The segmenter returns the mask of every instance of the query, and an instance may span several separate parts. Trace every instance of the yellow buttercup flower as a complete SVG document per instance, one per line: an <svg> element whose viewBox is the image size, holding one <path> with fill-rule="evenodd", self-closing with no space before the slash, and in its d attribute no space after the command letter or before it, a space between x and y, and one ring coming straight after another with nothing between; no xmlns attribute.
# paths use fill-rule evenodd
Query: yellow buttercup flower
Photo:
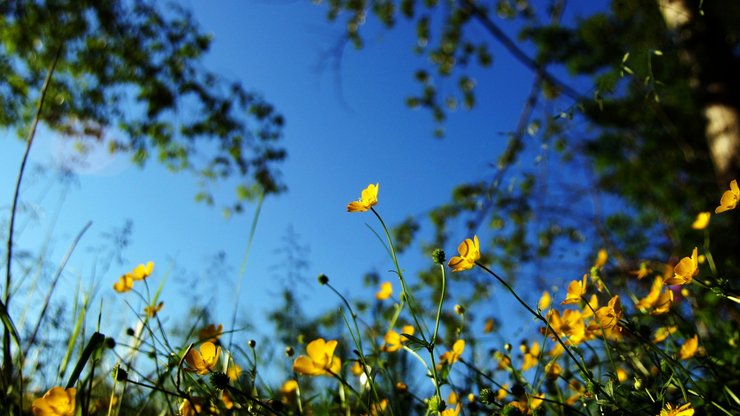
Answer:
<svg viewBox="0 0 740 416"><path fill-rule="evenodd" d="M150 275L153 271L154 264L151 260L145 264L140 264L135 268L131 274L133 280L143 280Z"/></svg>
<svg viewBox="0 0 740 416"><path fill-rule="evenodd" d="M665 280L663 284L670 285L683 285L691 282L695 276L697 276L699 272L698 265L698 249L695 247L692 253L691 257L685 257L681 259L677 265L673 267L674 276Z"/></svg>
<svg viewBox="0 0 740 416"><path fill-rule="evenodd" d="M594 264L594 267L599 268L603 267L606 263L608 259L608 252L604 248L600 249L597 255L597 258Z"/></svg>
<svg viewBox="0 0 740 416"><path fill-rule="evenodd" d="M390 352L394 352L399 350L402 348L402 344L408 341L408 339L394 330L389 330L384 337L385 345L381 348L385 351ZM404 334L413 335L415 331L414 327L410 325L406 325L401 329L401 333Z"/></svg>
<svg viewBox="0 0 740 416"><path fill-rule="evenodd" d="M226 374L230 381L235 381L238 379L242 372L242 368L240 366L233 362L232 361L228 368Z"/></svg>
<svg viewBox="0 0 740 416"><path fill-rule="evenodd" d="M214 342L214 343L218 341L223 332L223 324L216 325L210 324L203 328L199 332L199 340L204 341Z"/></svg>
<svg viewBox="0 0 740 416"><path fill-rule="evenodd" d="M114 284L113 287L116 292L123 293L132 290L133 286L133 277L129 274L123 274L119 279L119 281Z"/></svg>
<svg viewBox="0 0 740 416"><path fill-rule="evenodd" d="M458 402L453 410L451 407L444 410L440 413L440 416L457 416L460 414L461 408L461 403Z"/></svg>
<svg viewBox="0 0 740 416"><path fill-rule="evenodd" d="M371 406L371 416L385 415L386 409L388 405L388 399L383 398L380 403L372 403Z"/></svg>
<svg viewBox="0 0 740 416"><path fill-rule="evenodd" d="M211 342L205 342L200 346L199 351L193 348L188 353L185 358L185 360L189 366L185 368L187 371L196 372L197 374L204 375L208 374L217 365L221 351L221 347L218 347Z"/></svg>
<svg viewBox="0 0 740 416"><path fill-rule="evenodd" d="M620 383L621 383L625 382L628 378L629 375L628 375L627 371L620 367L621 368L617 368L616 373L617 378Z"/></svg>
<svg viewBox="0 0 740 416"><path fill-rule="evenodd" d="M477 235L472 240L468 238L461 243L458 248L459 256L452 257L448 263L448 266L455 272L471 269L475 264L475 263L480 257L480 247Z"/></svg>
<svg viewBox="0 0 740 416"><path fill-rule="evenodd" d="M447 364L452 364L458 361L461 355L463 354L465 346L465 341L458 339L453 345L453 349L444 353L440 356L440 365Z"/></svg>
<svg viewBox="0 0 740 416"><path fill-rule="evenodd" d="M718 214L730 210L735 209L737 205L740 200L740 189L738 186L737 180L732 180L730 184L730 190L724 192L722 196L720 201L720 205L715 209L715 213Z"/></svg>
<svg viewBox="0 0 740 416"><path fill-rule="evenodd" d="M600 329L604 330L616 327L621 319L623 310L622 311L621 302L619 296L617 295L611 298L607 305L596 310L594 321L587 328L592 331Z"/></svg>
<svg viewBox="0 0 740 416"><path fill-rule="evenodd" d="M293 370L298 373L306 375L327 375L338 374L341 369L341 359L333 355L337 346L337 340L325 341L322 337L308 343L306 348L308 356L299 356L295 361L293 365Z"/></svg>
<svg viewBox="0 0 740 416"><path fill-rule="evenodd" d="M538 308L541 312L542 311L550 307L552 300L550 293L547 291L543 291L543 292L538 302Z"/></svg>
<svg viewBox="0 0 740 416"><path fill-rule="evenodd" d="M545 366L545 373L547 378L553 380L559 378L563 371L562 368L557 362L551 361L552 362L548 362Z"/></svg>
<svg viewBox="0 0 740 416"><path fill-rule="evenodd" d="M159 311L161 311L164 305L164 302L160 302L156 305L152 306L146 306L144 310L147 316L151 317L155 317Z"/></svg>
<svg viewBox="0 0 740 416"><path fill-rule="evenodd" d="M582 296L586 294L587 284L587 276L588 275L584 274L581 282L575 280L570 283L567 290L567 295L564 301L561 302L562 305L569 304L576 304L580 303Z"/></svg>
<svg viewBox="0 0 740 416"><path fill-rule="evenodd" d="M655 343L659 343L663 341L669 336L677 331L678 327L674 325L675 326L665 327L661 327L657 329L655 334L653 338L653 342Z"/></svg>
<svg viewBox="0 0 740 416"><path fill-rule="evenodd" d="M298 389L298 384L296 380L291 379L286 381L281 385L280 392L285 395L289 395L294 394Z"/></svg>
<svg viewBox="0 0 740 416"><path fill-rule="evenodd" d="M64 389L60 387L53 387L44 394L43 397L34 400L32 404L32 411L35 416L72 416L75 414L76 400L76 389L72 388Z"/></svg>
<svg viewBox="0 0 740 416"><path fill-rule="evenodd" d="M711 214L710 212L700 212L697 216L695 220L692 225L693 230L694 229L699 230L705 229L708 225L710 220Z"/></svg>
<svg viewBox="0 0 740 416"><path fill-rule="evenodd" d="M540 345L538 342L534 342L530 348L525 343L521 347L523 353L524 353L522 366L520 371L525 371L537 365L541 351Z"/></svg>
<svg viewBox="0 0 740 416"><path fill-rule="evenodd" d="M698 336L694 335L693 337L685 341L681 347L678 355L678 359L682 360L686 360L692 357L696 354L698 347Z"/></svg>
<svg viewBox="0 0 740 416"><path fill-rule="evenodd" d="M392 283L390 282L385 282L381 284L379 291L375 294L376 300L385 300L391 297L392 295Z"/></svg>
<svg viewBox="0 0 740 416"><path fill-rule="evenodd" d="M547 320L551 326L551 330L557 334L561 338L566 338L573 345L580 343L585 338L585 326L583 320L583 316L581 312L576 310L565 310L562 315L555 309L551 309L546 316Z"/></svg>
<svg viewBox="0 0 740 416"><path fill-rule="evenodd" d="M665 408L661 410L659 416L694 416L694 409L690 406L692 406L690 402L676 408L673 408L671 404L667 403Z"/></svg>
<svg viewBox="0 0 740 416"><path fill-rule="evenodd" d="M377 195L378 197L379 184L371 184L363 190L361 194L361 198L357 201L350 202L347 206L347 212L364 212L368 211L371 207L375 206L378 202Z"/></svg>

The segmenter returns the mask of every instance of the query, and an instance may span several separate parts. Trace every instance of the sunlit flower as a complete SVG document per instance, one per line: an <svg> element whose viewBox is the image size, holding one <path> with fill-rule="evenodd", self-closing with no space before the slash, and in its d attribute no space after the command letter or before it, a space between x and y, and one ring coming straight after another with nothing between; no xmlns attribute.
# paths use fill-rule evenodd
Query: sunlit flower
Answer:
<svg viewBox="0 0 740 416"><path fill-rule="evenodd" d="M377 292L375 296L377 300L385 300L391 297L392 293L392 283L390 282L385 282L383 283L382 283L378 292Z"/></svg>
<svg viewBox="0 0 740 416"><path fill-rule="evenodd" d="M548 362L545 366L545 373L547 378L552 380L557 379L561 375L563 371L561 366L556 362L554 361L550 361L552 362Z"/></svg>
<svg viewBox="0 0 740 416"><path fill-rule="evenodd" d="M133 278L131 274L123 274L119 279L113 286L113 287L116 292L123 293L132 290L133 286Z"/></svg>
<svg viewBox="0 0 740 416"><path fill-rule="evenodd" d="M153 271L154 264L151 260L145 264L140 264L134 268L131 274L133 280L143 280L149 276Z"/></svg>
<svg viewBox="0 0 740 416"><path fill-rule="evenodd" d="M164 302L159 302L158 304L153 306L149 305L144 308L144 311L147 316L151 317L155 317L159 311L163 308L164 304Z"/></svg>
<svg viewBox="0 0 740 416"><path fill-rule="evenodd" d="M685 360L689 359L695 355L697 351L698 347L698 337L699 336L695 335L691 338L686 340L683 345L682 345L678 354L678 359Z"/></svg>
<svg viewBox="0 0 740 416"><path fill-rule="evenodd" d="M722 196L720 201L720 205L715 209L715 213L718 214L735 208L740 200L740 189L738 186L737 180L732 180L730 184L730 190L725 191Z"/></svg>
<svg viewBox="0 0 740 416"><path fill-rule="evenodd" d="M461 243L458 248L459 256L452 257L448 263L448 266L455 272L471 269L475 264L475 263L480 257L480 247L477 235L472 240L468 238Z"/></svg>
<svg viewBox="0 0 740 416"><path fill-rule="evenodd" d="M534 342L530 348L525 344L522 345L522 352L524 353L522 366L521 371L525 371L537 365L541 351L540 346L538 342Z"/></svg>
<svg viewBox="0 0 740 416"><path fill-rule="evenodd" d="M697 230L701 230L706 228L708 225L710 220L711 214L710 212L700 212L697 216L695 220L692 224L692 228Z"/></svg>
<svg viewBox="0 0 740 416"><path fill-rule="evenodd" d="M693 278L699 274L698 263L698 249L695 247L692 253L691 257L683 257L673 269L674 276L665 280L664 284L669 285L681 285L689 283L693 280Z"/></svg>
<svg viewBox="0 0 740 416"><path fill-rule="evenodd" d="M552 297L548 291L543 291L543 292L538 302L538 308L541 312L542 311L550 307L552 301Z"/></svg>
<svg viewBox="0 0 740 416"><path fill-rule="evenodd" d="M233 362L231 362L227 370L226 374L231 382L236 381L239 377L242 372L242 368L240 366Z"/></svg>
<svg viewBox="0 0 740 416"><path fill-rule="evenodd" d="M370 414L373 416L381 415L385 414L386 409L388 405L388 399L383 398L380 402L381 403L372 403L370 408L371 412Z"/></svg>
<svg viewBox="0 0 740 416"><path fill-rule="evenodd" d="M497 366L497 370L505 370L511 368L512 366L511 360L509 356L500 351L496 351L494 355L494 357L498 362Z"/></svg>
<svg viewBox="0 0 740 416"><path fill-rule="evenodd" d="M284 395L288 395L295 394L298 389L298 384L296 380L292 379L285 381L282 385L280 389L280 392Z"/></svg>
<svg viewBox="0 0 740 416"><path fill-rule="evenodd" d="M453 345L453 349L444 353L440 356L440 365L445 364L452 364L458 361L461 355L463 354L465 346L465 340L458 339Z"/></svg>
<svg viewBox="0 0 740 416"><path fill-rule="evenodd" d="M582 280L583 281L571 281L568 287L567 292L566 298L561 303L562 305L569 304L576 304L580 303L582 296L586 294L587 283L587 279L588 275L584 274Z"/></svg>
<svg viewBox="0 0 740 416"><path fill-rule="evenodd" d="M611 298L607 305L596 310L594 321L589 326L589 330L594 330L601 329L603 330L612 328L618 325L619 319L621 319L623 310L622 311L621 302L619 296L617 295Z"/></svg>
<svg viewBox="0 0 740 416"><path fill-rule="evenodd" d="M363 366L360 361L354 361L354 362L350 368L351 373L355 376L358 377L364 374L364 370Z"/></svg>
<svg viewBox="0 0 740 416"><path fill-rule="evenodd" d="M446 403L446 404L450 404L453 405L458 403L459 402L459 398L458 394L454 391L451 391L447 398Z"/></svg>
<svg viewBox="0 0 740 416"><path fill-rule="evenodd" d="M440 416L457 416L460 414L461 408L461 403L457 403L454 409L452 408L448 408L444 410L440 413Z"/></svg>
<svg viewBox="0 0 740 416"><path fill-rule="evenodd" d="M664 290L663 280L659 275L655 280L648 295L644 298L639 300L636 307L644 312L654 308L651 314L655 315L667 313L668 312L673 301L673 292L670 290Z"/></svg>
<svg viewBox="0 0 740 416"><path fill-rule="evenodd" d="M553 332L561 338L567 338L567 341L574 345L580 343L585 338L585 326L581 312L576 310L565 310L562 315L555 309L551 309L547 315L547 319Z"/></svg>
<svg viewBox="0 0 740 416"><path fill-rule="evenodd" d="M72 416L75 414L76 400L76 389L72 388L64 389L60 387L54 387L49 390L40 398L34 400L32 404L32 411L35 416Z"/></svg>
<svg viewBox="0 0 740 416"><path fill-rule="evenodd" d="M223 324L216 325L214 324L210 324L203 328L199 332L199 340L204 341L217 342L219 338L223 332Z"/></svg>
<svg viewBox="0 0 740 416"><path fill-rule="evenodd" d="M675 408L669 403L667 403L665 408L662 409L659 416L690 416L694 415L694 409L691 407L691 403L687 403L676 408Z"/></svg>
<svg viewBox="0 0 740 416"><path fill-rule="evenodd" d="M509 387L508 382L507 384L503 384L498 390L497 392L496 399L498 401L503 401L506 397L508 393L507 391Z"/></svg>
<svg viewBox="0 0 740 416"><path fill-rule="evenodd" d="M226 409L231 409L234 407L234 403L233 399L229 393L228 390L224 390L222 393L221 399Z"/></svg>
<svg viewBox="0 0 740 416"><path fill-rule="evenodd" d="M675 326L665 327L661 327L657 329L655 334L653 338L653 342L655 343L659 343L663 341L669 336L677 331L678 327L674 325Z"/></svg>
<svg viewBox="0 0 740 416"><path fill-rule="evenodd" d="M410 325L405 325L401 330L401 334L397 332L393 330L388 330L384 338L385 344L382 348L385 351L390 352L394 352L399 350L402 348L402 344L408 341L408 339L402 335L403 334L413 335L415 331L414 327Z"/></svg>
<svg viewBox="0 0 740 416"><path fill-rule="evenodd" d="M592 294L588 302L583 307L583 311L582 316L584 320L592 317L597 309L599 308L599 303L598 298L596 294Z"/></svg>
<svg viewBox="0 0 740 416"><path fill-rule="evenodd" d="M295 361L293 365L293 370L298 373L311 376L339 374L341 367L341 361L339 357L333 356L338 343L334 340L326 341L321 337L307 344L306 349L308 356L299 356Z"/></svg>
<svg viewBox="0 0 740 416"><path fill-rule="evenodd" d="M627 380L628 379L628 375L627 371L620 367L621 368L617 368L616 373L617 378L620 383L621 383Z"/></svg>
<svg viewBox="0 0 740 416"><path fill-rule="evenodd" d="M646 262L641 262L638 270L632 271L629 273L637 277L638 280L640 280L647 276L651 271L648 267Z"/></svg>
<svg viewBox="0 0 740 416"><path fill-rule="evenodd" d="M201 398L187 398L189 399L184 399L179 408L179 416L199 416L204 414L204 400Z"/></svg>
<svg viewBox="0 0 740 416"><path fill-rule="evenodd" d="M364 212L368 211L371 207L375 206L378 202L377 195L378 197L379 184L370 184L363 190L361 194L361 198L357 201L350 202L347 206L347 212Z"/></svg>
<svg viewBox="0 0 740 416"><path fill-rule="evenodd" d="M597 258L594 264L594 267L599 268L603 267L606 263L608 260L608 254L606 250L607 249L601 248L597 254Z"/></svg>
<svg viewBox="0 0 740 416"><path fill-rule="evenodd" d="M188 371L196 372L201 375L206 375L217 365L221 351L221 347L218 347L211 342L205 342L199 347L199 351L193 348L189 350L184 360L189 364L189 367L184 368Z"/></svg>

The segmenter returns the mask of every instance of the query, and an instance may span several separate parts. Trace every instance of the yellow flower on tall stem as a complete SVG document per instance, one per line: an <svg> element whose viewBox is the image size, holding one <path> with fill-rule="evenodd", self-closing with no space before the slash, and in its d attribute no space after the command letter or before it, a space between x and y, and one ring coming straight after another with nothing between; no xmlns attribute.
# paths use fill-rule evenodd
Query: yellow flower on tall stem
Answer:
<svg viewBox="0 0 740 416"><path fill-rule="evenodd" d="M695 247L692 253L691 257L685 257L679 261L679 263L673 268L674 275L664 281L664 285L683 285L691 282L695 276L699 275L698 262L698 249Z"/></svg>
<svg viewBox="0 0 740 416"><path fill-rule="evenodd" d="M341 367L341 361L339 357L333 356L338 343L334 340L326 341L321 337L307 344L306 349L308 356L299 356L295 361L293 365L293 370L298 373L306 375L316 376L321 375L334 375L339 374Z"/></svg>
<svg viewBox="0 0 740 416"><path fill-rule="evenodd" d="M453 349L444 353L440 357L440 365L447 364L452 364L458 361L461 355L463 354L465 346L465 340L457 340L453 345Z"/></svg>
<svg viewBox="0 0 740 416"><path fill-rule="evenodd" d="M199 351L191 348L184 360L188 363L189 368L184 368L188 371L195 372L201 375L205 375L215 368L219 359L221 351L221 347L218 347L211 342L205 342L200 346Z"/></svg>
<svg viewBox="0 0 740 416"><path fill-rule="evenodd" d="M53 387L44 394L44 396L33 401L32 406L32 411L35 416L72 416L75 414L76 402L76 389L72 388L64 389L60 387Z"/></svg>
<svg viewBox="0 0 740 416"><path fill-rule="evenodd" d="M136 267L134 269L131 274L133 280L143 280L149 276L153 271L154 264L151 260L145 264L140 264Z"/></svg>
<svg viewBox="0 0 740 416"><path fill-rule="evenodd" d="M694 335L693 337L685 341L681 347L678 354L678 359L683 360L688 360L696 354L698 347L698 336Z"/></svg>
<svg viewBox="0 0 740 416"><path fill-rule="evenodd" d="M376 300L385 300L391 297L392 295L392 291L393 291L391 282L383 282L380 287L379 291L375 294Z"/></svg>
<svg viewBox="0 0 740 416"><path fill-rule="evenodd" d="M113 288L116 292L121 293L127 292L133 289L133 279L131 275L127 273L121 276L117 282L113 286Z"/></svg>
<svg viewBox="0 0 740 416"><path fill-rule="evenodd" d="M347 206L347 212L366 212L378 203L378 198L379 184L370 184L363 190L361 194L361 198L357 201L351 201Z"/></svg>
<svg viewBox="0 0 740 416"><path fill-rule="evenodd" d="M403 345L401 345L409 340L402 335L403 334L413 335L415 331L414 327L410 325L406 325L401 329L401 335L397 332L393 330L389 330L384 337L385 345L381 348L385 351L389 352L393 352L397 351L401 349Z"/></svg>
<svg viewBox="0 0 740 416"><path fill-rule="evenodd" d="M722 196L720 201L720 205L715 209L715 213L718 214L730 210L735 209L737 205L740 200L740 187L738 187L737 180L732 180L730 184L730 190L725 191Z"/></svg>
<svg viewBox="0 0 740 416"><path fill-rule="evenodd" d="M586 294L587 284L587 279L588 275L584 274L581 282L576 280L572 281L569 285L567 290L567 294L565 300L561 302L562 305L569 304L576 304L580 303L582 296Z"/></svg>
<svg viewBox="0 0 740 416"><path fill-rule="evenodd" d="M448 263L453 272L457 272L470 269L474 266L476 261L480 259L480 247L478 238L476 234L472 240L468 238L461 243L458 248L459 256L452 257Z"/></svg>
<svg viewBox="0 0 740 416"><path fill-rule="evenodd" d="M697 230L701 230L706 228L708 225L711 217L711 213L709 212L700 212L697 216L695 220L692 224L692 228Z"/></svg>
<svg viewBox="0 0 740 416"><path fill-rule="evenodd" d="M691 406L691 403L687 403L676 408L675 408L669 403L667 403L665 408L661 410L659 416L690 416L694 415L694 410Z"/></svg>

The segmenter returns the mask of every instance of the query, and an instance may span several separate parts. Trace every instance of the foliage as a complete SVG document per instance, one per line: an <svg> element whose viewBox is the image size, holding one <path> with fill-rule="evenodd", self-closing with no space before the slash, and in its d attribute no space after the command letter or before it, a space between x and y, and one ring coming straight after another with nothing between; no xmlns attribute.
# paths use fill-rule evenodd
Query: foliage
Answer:
<svg viewBox="0 0 740 416"><path fill-rule="evenodd" d="M284 120L267 101L238 83L225 80L201 65L212 39L199 29L187 11L175 5L164 14L149 0L107 2L62 0L33 1L11 0L0 4L0 125L23 133L32 120L45 74L53 61L58 60L41 119L51 129L68 137L77 138L83 151L98 143L109 147L110 151L130 154L134 162L141 165L153 157L172 171L190 171L197 175L202 189L195 199L210 203L214 202L208 183L232 177L239 178L240 185L232 199L222 202L239 211L243 200L255 198L259 193L277 193L284 189L275 166L285 158L285 152L278 144Z"/></svg>

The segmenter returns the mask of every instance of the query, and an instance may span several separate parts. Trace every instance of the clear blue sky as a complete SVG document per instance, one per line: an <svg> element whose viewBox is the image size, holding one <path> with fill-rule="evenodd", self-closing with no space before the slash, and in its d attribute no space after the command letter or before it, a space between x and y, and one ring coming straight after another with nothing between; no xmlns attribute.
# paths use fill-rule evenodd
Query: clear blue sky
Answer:
<svg viewBox="0 0 740 416"><path fill-rule="evenodd" d="M410 215L418 215L449 199L450 191L461 182L490 177L494 172L491 165L506 143L505 133L514 129L533 75L494 44L495 66L477 76L477 109L454 113L445 125L448 136L442 141L431 137L434 125L429 112L408 110L404 98L418 91L412 75L426 59L412 54L414 30L406 24L388 32L368 19L365 48L359 52L348 46L342 57L339 84L329 64L320 69L321 59L343 33L341 23L327 24L325 7L299 1L239 1L207 2L184 1L204 30L214 35L214 43L203 64L229 79L241 80L248 88L262 93L288 119L283 142L289 155L281 170L290 191L265 202L254 240L239 305L241 314L258 323L274 304L281 285L277 267L284 259L276 253L289 226L300 236L300 243L310 247L306 280L298 288L309 311L322 311L338 302L314 278L325 272L340 291L351 297L372 295L375 290L360 287L362 276L373 269L391 281L392 262L365 223L379 228L372 214L347 214L344 207L370 183L381 183L378 210L390 225ZM62 284L73 288L79 278L88 283L105 259L93 256L89 248L99 244L101 234L132 219L134 226L132 245L122 252L129 266L114 266L107 274L95 276L112 322L127 322L111 309L126 307L111 287L120 274L139 263L152 260L157 264L153 281L156 285L171 267L176 267L168 279L163 318L178 322L177 298L187 303L191 295L213 306L221 322L227 324L235 301L234 291L254 209L248 206L245 213L225 220L218 209L193 202L197 182L192 176L171 174L152 161L142 170L129 166L121 157L112 161L101 155L92 168L80 171L77 183L66 196L52 235L51 264L59 262L74 236L88 220L94 222L66 269ZM41 201L44 185L27 180L22 199L37 208L41 220L22 229L18 246L33 251L49 231L60 185ZM5 219L22 152L21 142L4 133L0 161L0 206ZM32 151L32 162L46 164L59 151L54 139L42 131ZM401 259L409 275L423 266L417 249ZM227 269L215 270L209 266L216 252L225 252ZM232 196L231 183L216 192ZM467 237L463 230L451 237L455 242ZM456 246L443 248L453 256Z"/></svg>

